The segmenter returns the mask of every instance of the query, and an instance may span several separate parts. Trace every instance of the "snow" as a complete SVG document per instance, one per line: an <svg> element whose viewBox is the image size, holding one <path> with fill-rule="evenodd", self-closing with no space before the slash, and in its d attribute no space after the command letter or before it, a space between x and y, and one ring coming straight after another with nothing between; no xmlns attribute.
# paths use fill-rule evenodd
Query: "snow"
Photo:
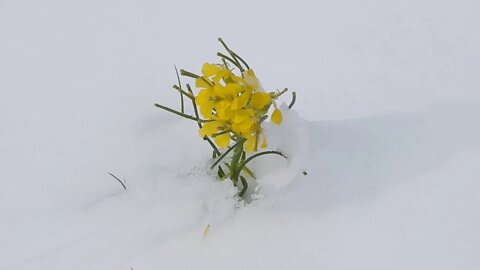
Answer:
<svg viewBox="0 0 480 270"><path fill-rule="evenodd" d="M244 1L240 4L221 1L52 1L19 1L0 1L0 241L0 269L410 269L478 269L480 265L480 181L480 124L480 81L476 71L480 69L479 3L472 1L338 1L334 3L313 1ZM282 105L284 124L266 126L270 147L287 153L287 161L277 156L260 157L252 166L258 176L252 203L246 206L234 199L235 190L228 181L216 182L208 169L210 147L198 137L195 124L152 107L155 102L175 107L179 98L170 87L176 80L173 65L190 70L198 70L204 61L213 61L219 35L251 63L266 89L287 88L297 91L297 102L292 112ZM107 172L126 179L126 191ZM207 236L202 235L207 225L211 225Z"/></svg>

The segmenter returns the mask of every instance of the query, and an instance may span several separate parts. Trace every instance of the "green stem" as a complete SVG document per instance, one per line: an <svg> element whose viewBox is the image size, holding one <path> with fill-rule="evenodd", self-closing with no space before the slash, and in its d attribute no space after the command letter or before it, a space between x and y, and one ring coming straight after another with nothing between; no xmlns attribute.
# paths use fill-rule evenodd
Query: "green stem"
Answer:
<svg viewBox="0 0 480 270"><path fill-rule="evenodd" d="M167 111L185 118L196 121L197 122L205 123L206 122L210 122L210 120L207 120L199 119L190 115L185 114L178 111L172 109L168 107L158 104L154 104L155 106L159 108Z"/></svg>
<svg viewBox="0 0 480 270"><path fill-rule="evenodd" d="M234 55L234 56L240 60L245 66L247 69L251 69L250 68L246 61L242 59L239 55L232 51L231 51Z"/></svg>
<svg viewBox="0 0 480 270"><path fill-rule="evenodd" d="M210 168L213 169L222 159L226 157L227 154L228 156L228 152L229 153L233 150L241 143L243 144L244 141L240 140L239 141L226 150L215 162Z"/></svg>
<svg viewBox="0 0 480 270"><path fill-rule="evenodd" d="M248 175L254 179L256 178L255 174L246 166L244 167L243 168L243 169L246 173Z"/></svg>
<svg viewBox="0 0 480 270"><path fill-rule="evenodd" d="M223 130L223 131L213 134L214 135L210 136L214 138L220 135L225 134L230 132L230 130Z"/></svg>
<svg viewBox="0 0 480 270"><path fill-rule="evenodd" d="M199 78L200 76L191 72L181 69L180 72L181 75L184 76L190 77L193 78Z"/></svg>
<svg viewBox="0 0 480 270"><path fill-rule="evenodd" d="M189 96L194 96L193 91L191 89L189 84L186 84L187 88L190 94L190 95L186 95L191 98L192 104L197 121L197 123L200 129L201 127L202 129L202 125L200 121L198 121L200 119L199 116L196 104L195 99Z"/></svg>
<svg viewBox="0 0 480 270"><path fill-rule="evenodd" d="M238 60L235 53L229 49L225 42L224 42L222 38L218 38L218 41L223 45L226 50L231 56L232 58L235 62L237 67L239 68L242 73L245 71Z"/></svg>
<svg viewBox="0 0 480 270"><path fill-rule="evenodd" d="M288 91L288 88L285 88L285 89L273 95L272 98L275 99L279 97Z"/></svg>
<svg viewBox="0 0 480 270"><path fill-rule="evenodd" d="M243 196L246 192L248 188L248 183L244 177L242 176L240 176L240 179L242 183L243 188L242 189L239 194L239 195L242 199Z"/></svg>
<svg viewBox="0 0 480 270"><path fill-rule="evenodd" d="M260 156L263 155L270 154L274 154L279 155L285 158L287 158L282 152L276 151L265 151L253 155L248 158L243 162L242 163L239 167L239 171L241 171L246 165L248 163L255 158Z"/></svg>
<svg viewBox="0 0 480 270"><path fill-rule="evenodd" d="M206 136L202 138L207 141L210 145L215 153L219 156L220 154L220 152L213 142ZM196 118L197 120L199 119L199 115L195 100L194 98L191 98L192 104ZM186 85L186 86L191 96L194 96L194 94L189 84ZM202 128L202 125L200 121L197 121L197 122L199 128Z"/></svg>
<svg viewBox="0 0 480 270"><path fill-rule="evenodd" d="M246 140L247 139L242 138L241 137L235 146L234 153L232 157L231 163L231 178L234 183L237 183L239 175L242 169L238 166L242 163L241 160L243 153L243 145Z"/></svg>
<svg viewBox="0 0 480 270"><path fill-rule="evenodd" d="M204 77L198 75L188 71L181 69L180 72L181 75L184 76L190 77L195 79L199 78L203 78L201 79L209 85L212 86L214 85Z"/></svg>
<svg viewBox="0 0 480 270"><path fill-rule="evenodd" d="M229 69L229 65L228 64L225 60L226 59L222 57L222 61L226 69Z"/></svg>
<svg viewBox="0 0 480 270"><path fill-rule="evenodd" d="M209 143L213 150L215 152L217 156L220 156L221 153L220 152L213 142L212 142L206 135L203 139L207 141Z"/></svg>
<svg viewBox="0 0 480 270"><path fill-rule="evenodd" d="M188 93L180 87L176 85L173 85L172 87L183 95L187 96L190 99L194 99L194 98L193 94L190 94Z"/></svg>
<svg viewBox="0 0 480 270"><path fill-rule="evenodd" d="M231 58L224 54L219 52L217 52L217 56L222 57L224 59L228 60L230 62L235 66L240 69L241 68L238 64L238 62L236 62Z"/></svg>
<svg viewBox="0 0 480 270"><path fill-rule="evenodd" d="M183 94L184 93L180 92L181 106L181 112L184 113L184 101ZM176 66L175 64L174 66L179 86L181 89L181 83L177 67Z"/></svg>

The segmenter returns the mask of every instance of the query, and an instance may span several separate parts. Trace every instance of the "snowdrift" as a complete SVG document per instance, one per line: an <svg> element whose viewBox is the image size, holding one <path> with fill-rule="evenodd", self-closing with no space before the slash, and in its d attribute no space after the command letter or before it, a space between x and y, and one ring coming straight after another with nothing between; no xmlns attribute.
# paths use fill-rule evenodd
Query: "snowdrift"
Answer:
<svg viewBox="0 0 480 270"><path fill-rule="evenodd" d="M144 124L124 143L129 148L117 153L130 154L130 167L122 168L127 180L126 192L112 179L98 173L97 166L84 167L92 181L79 177L76 170L51 172L44 185L58 192L44 197L39 189L27 207L6 196L1 222L0 269L171 269L477 269L480 265L477 254L480 249L480 188L479 177L480 143L480 104L440 106L418 113L394 113L347 120L309 122L283 106L284 125L267 127L270 146L284 151L289 157L287 161L275 157L259 159L254 165L259 177L250 205L243 205L234 198L235 190L228 181L217 182L208 170L208 146L195 136L195 126L168 115L143 120ZM211 227L208 236L201 235L208 223ZM70 183L55 187L59 178ZM17 201L27 199L26 195L18 195Z"/></svg>

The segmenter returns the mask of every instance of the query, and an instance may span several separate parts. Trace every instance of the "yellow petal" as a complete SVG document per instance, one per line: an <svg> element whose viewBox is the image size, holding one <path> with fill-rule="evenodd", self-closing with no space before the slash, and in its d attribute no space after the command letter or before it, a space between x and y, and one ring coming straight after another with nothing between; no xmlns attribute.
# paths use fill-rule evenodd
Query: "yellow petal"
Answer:
<svg viewBox="0 0 480 270"><path fill-rule="evenodd" d="M241 93L241 94L238 98L238 108L244 108L247 104L250 98L251 94L251 90L245 90L245 91Z"/></svg>
<svg viewBox="0 0 480 270"><path fill-rule="evenodd" d="M232 129L235 133L240 135L247 134L249 133L253 124L253 119L249 118L246 118L245 120L239 123L234 123L231 125Z"/></svg>
<svg viewBox="0 0 480 270"><path fill-rule="evenodd" d="M229 83L224 86L217 84L214 87L214 91L216 96L218 96L222 98L230 98L236 97L241 90L242 88L243 87L237 84L233 84Z"/></svg>
<svg viewBox="0 0 480 270"><path fill-rule="evenodd" d="M250 135L246 137L248 138L244 144L244 151L247 152L252 152L256 151L255 146L256 148L256 137L258 137L254 135Z"/></svg>
<svg viewBox="0 0 480 270"><path fill-rule="evenodd" d="M229 146L230 142L230 135L229 133L225 133L214 137L214 140L216 144L220 147L224 148L228 146Z"/></svg>
<svg viewBox="0 0 480 270"><path fill-rule="evenodd" d="M212 119L213 117L213 104L211 103L205 103L200 106L200 112L203 117L207 119Z"/></svg>
<svg viewBox="0 0 480 270"><path fill-rule="evenodd" d="M225 93L224 89L225 87L219 84L216 84L213 89L214 89L214 92L215 96L222 98L225 98Z"/></svg>
<svg viewBox="0 0 480 270"><path fill-rule="evenodd" d="M260 125L259 123L255 123L251 126L250 130L253 132L255 132L260 131L261 127L260 129Z"/></svg>
<svg viewBox="0 0 480 270"><path fill-rule="evenodd" d="M241 92L242 88L242 86L238 84L234 83L229 83L225 85L225 90L227 94L227 96L231 97L235 97Z"/></svg>
<svg viewBox="0 0 480 270"><path fill-rule="evenodd" d="M262 109L271 103L271 98L270 94L261 92L257 92L252 95L250 103L255 109Z"/></svg>
<svg viewBox="0 0 480 270"><path fill-rule="evenodd" d="M231 102L231 109L235 111L241 108L240 106L239 108L239 102L238 98L233 98L233 100Z"/></svg>
<svg viewBox="0 0 480 270"><path fill-rule="evenodd" d="M240 83L245 83L244 79L235 75L236 74L231 73L230 78L233 82Z"/></svg>
<svg viewBox="0 0 480 270"><path fill-rule="evenodd" d="M246 119L247 117L251 116L248 110L242 109L238 110L236 110L233 117L232 116L232 121L235 123L239 123Z"/></svg>
<svg viewBox="0 0 480 270"><path fill-rule="evenodd" d="M266 148L268 145L267 140L265 134L262 134L263 141L261 146L259 147L263 148Z"/></svg>
<svg viewBox="0 0 480 270"><path fill-rule="evenodd" d="M229 80L229 79L232 74L228 69L223 69L221 70L215 74L215 77L213 79L217 85L222 78L224 82L230 81Z"/></svg>
<svg viewBox="0 0 480 270"><path fill-rule="evenodd" d="M210 84L206 82L211 82L208 78L204 77L200 77L195 79L195 86L198 88L211 88L213 84Z"/></svg>
<svg viewBox="0 0 480 270"><path fill-rule="evenodd" d="M218 119L219 119L226 122L227 121L231 121L232 116L233 118L233 114L234 112L227 106L223 106L225 107L217 108L216 109L217 114Z"/></svg>
<svg viewBox="0 0 480 270"><path fill-rule="evenodd" d="M251 69L249 69L244 72L244 77L256 77L256 76L253 70Z"/></svg>
<svg viewBox="0 0 480 270"><path fill-rule="evenodd" d="M214 134L219 132L219 128L224 125L223 124L221 121L213 121L209 122L206 122L199 131L200 136L202 137L207 136L211 136Z"/></svg>
<svg viewBox="0 0 480 270"><path fill-rule="evenodd" d="M210 89L204 89L200 90L196 98L195 97L195 102L200 105L206 103L211 102L210 98L211 99L213 95L213 91Z"/></svg>
<svg viewBox="0 0 480 270"><path fill-rule="evenodd" d="M213 76L214 75L220 71L221 69L220 67L214 64L205 63L202 68L202 74L207 77Z"/></svg>
<svg viewBox="0 0 480 270"><path fill-rule="evenodd" d="M226 100L222 100L220 101L219 101L215 103L215 107L217 111L220 110L230 109L230 101Z"/></svg>
<svg viewBox="0 0 480 270"><path fill-rule="evenodd" d="M276 124L276 125L280 125L282 121L282 114L278 108L275 108L275 109L272 114L271 117L272 122Z"/></svg>

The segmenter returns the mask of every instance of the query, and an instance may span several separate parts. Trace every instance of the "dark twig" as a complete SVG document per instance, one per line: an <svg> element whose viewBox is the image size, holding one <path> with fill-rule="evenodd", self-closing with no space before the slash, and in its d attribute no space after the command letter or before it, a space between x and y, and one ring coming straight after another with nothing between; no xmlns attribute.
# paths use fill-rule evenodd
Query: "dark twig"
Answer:
<svg viewBox="0 0 480 270"><path fill-rule="evenodd" d="M250 68L246 61L242 59L239 55L232 51L233 55L237 58L244 64L247 69L251 69Z"/></svg>
<svg viewBox="0 0 480 270"><path fill-rule="evenodd" d="M245 71L241 65L237 58L237 55L232 51L229 48L223 40L222 38L218 38L218 40L223 46L230 55L234 61L236 65L240 70L243 73Z"/></svg>
<svg viewBox="0 0 480 270"><path fill-rule="evenodd" d="M195 79L200 78L207 84L211 86L213 86L212 82L211 82L204 77L202 76L200 76L191 72L181 69L180 72L181 75L184 76L190 77Z"/></svg>
<svg viewBox="0 0 480 270"><path fill-rule="evenodd" d="M108 172L108 174L117 180L122 186L125 190L127 190L126 186L124 182L114 175L112 173Z"/></svg>
<svg viewBox="0 0 480 270"><path fill-rule="evenodd" d="M217 51L217 56L221 57L224 61L225 59L227 60L233 64L235 66L240 69L240 66L238 66L238 62L236 62L231 58L222 53L218 52Z"/></svg>
<svg viewBox="0 0 480 270"><path fill-rule="evenodd" d="M194 114L195 114L197 120L199 119L199 115L195 100L194 98L190 99L192 100L192 105L194 110ZM193 92L189 84L186 85L186 86L191 96L194 96ZM200 121L197 121L198 127L201 128L202 128L202 125Z"/></svg>
<svg viewBox="0 0 480 270"><path fill-rule="evenodd" d="M238 171L240 172L245 166L248 163L255 158L262 155L270 154L274 154L279 155L285 158L287 158L286 155L281 152L277 151L265 151L253 155L248 158L240 164Z"/></svg>
<svg viewBox="0 0 480 270"><path fill-rule="evenodd" d="M211 140L211 139L206 136L204 136L204 140L208 141L208 142L211 146L212 147L215 154L219 156L221 154L217 147L215 145ZM199 119L199 115L195 100L194 98L191 98L192 102L192 104L196 118ZM189 84L186 85L186 86L190 95L193 96L194 96L194 94ZM200 121L197 121L199 128L202 128L202 125Z"/></svg>
<svg viewBox="0 0 480 270"><path fill-rule="evenodd" d="M226 155L234 149L235 149L235 147L241 143L245 142L242 140L239 141L226 150L215 162L210 168L213 169Z"/></svg>
<svg viewBox="0 0 480 270"><path fill-rule="evenodd" d="M240 176L240 179L242 183L243 188L242 189L240 193L239 194L240 197L244 197L243 196L247 190L248 188L248 184L246 180L243 176Z"/></svg>
<svg viewBox="0 0 480 270"><path fill-rule="evenodd" d="M180 72L181 75L184 76L190 77L193 78L199 78L200 76L191 72L181 69Z"/></svg>
<svg viewBox="0 0 480 270"><path fill-rule="evenodd" d="M287 107L290 109L292 108L295 103L296 99L296 92L292 92L292 100L289 106Z"/></svg>
<svg viewBox="0 0 480 270"><path fill-rule="evenodd" d="M177 111L170 108L156 103L155 106L159 108L167 111L172 113L183 117L188 119L193 120L197 122L209 122L209 120L207 120L199 119L190 115L185 114Z"/></svg>
<svg viewBox="0 0 480 270"><path fill-rule="evenodd" d="M176 85L173 85L172 87L183 95L190 99L194 99L194 98L193 94L189 94L186 92L180 87Z"/></svg>
<svg viewBox="0 0 480 270"><path fill-rule="evenodd" d="M174 65L175 69L178 82L180 90L182 87L179 74L176 65ZM184 113L184 101L183 94L184 93L180 92L181 102L181 113Z"/></svg>

